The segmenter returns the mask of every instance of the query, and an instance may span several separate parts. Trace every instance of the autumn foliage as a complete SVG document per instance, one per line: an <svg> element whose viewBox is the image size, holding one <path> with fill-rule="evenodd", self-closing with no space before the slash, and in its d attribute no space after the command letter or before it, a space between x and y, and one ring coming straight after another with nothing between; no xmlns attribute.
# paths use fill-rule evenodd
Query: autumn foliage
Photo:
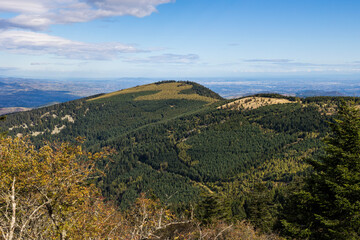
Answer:
<svg viewBox="0 0 360 240"><path fill-rule="evenodd" d="M56 144L46 144L38 150L26 139L8 137L1 139L0 147L0 227L2 239L79 239L99 237L109 230L115 224L110 224L109 219L113 221L118 218L113 216L115 211L113 207L104 203L99 192L91 180L102 173L95 168L96 161L106 156L105 152L93 154L85 152L80 145L72 145L68 143Z"/></svg>

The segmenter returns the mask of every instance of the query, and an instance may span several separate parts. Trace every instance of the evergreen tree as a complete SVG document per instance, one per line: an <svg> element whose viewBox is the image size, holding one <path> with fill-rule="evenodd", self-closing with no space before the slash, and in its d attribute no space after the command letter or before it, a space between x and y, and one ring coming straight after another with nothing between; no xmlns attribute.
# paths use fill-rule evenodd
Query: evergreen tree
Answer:
<svg viewBox="0 0 360 240"><path fill-rule="evenodd" d="M202 193L202 198L196 209L196 217L203 225L211 224L217 220L229 220L229 219L231 215L231 211L229 202L225 199L221 198L218 194L214 193Z"/></svg>
<svg viewBox="0 0 360 240"><path fill-rule="evenodd" d="M360 239L360 113L355 107L342 103L339 108L339 114L338 119L331 123L332 135L325 140L327 145L326 149L326 154L318 160L309 160L310 165L313 167L313 173L305 180L305 184L302 190L292 195L292 197L286 209L286 219L282 221L286 232L293 237L311 239Z"/></svg>
<svg viewBox="0 0 360 240"><path fill-rule="evenodd" d="M247 216L247 218L256 228L261 229L262 232L271 232L273 226L275 222L275 218L274 217L275 213L275 209L273 201L273 197L270 191L266 187L263 183L257 183L248 195L247 198L248 198L245 202L245 209Z"/></svg>
<svg viewBox="0 0 360 240"><path fill-rule="evenodd" d="M2 132L0 127L0 137L4 137L5 136L7 132ZM4 121L6 118L6 116L0 116L0 121Z"/></svg>

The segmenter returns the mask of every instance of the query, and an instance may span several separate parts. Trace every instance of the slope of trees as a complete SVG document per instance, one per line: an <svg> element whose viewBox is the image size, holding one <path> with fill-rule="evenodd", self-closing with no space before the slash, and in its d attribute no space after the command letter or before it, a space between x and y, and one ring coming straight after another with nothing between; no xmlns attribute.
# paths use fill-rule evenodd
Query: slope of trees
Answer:
<svg viewBox="0 0 360 240"><path fill-rule="evenodd" d="M219 110L212 106L206 106L203 102L184 100L133 101L133 99L146 93L141 92L119 95L90 102L80 100L29 112L10 115L3 127L16 127L9 134L30 134L36 132L45 132L30 138L37 146L41 146L43 139L69 141L78 136L86 137L85 147L92 152L100 151L103 146L111 146L118 151L106 175L97 182L105 196L117 201L124 206L134 201L140 192L152 190L161 200L172 194L172 202L188 202L195 201L204 185L213 189L220 182L233 182L236 178L239 182L248 183L247 187L251 187L249 174L254 168L258 174L256 178L262 181L271 181L275 185L279 182L287 183L298 173L289 170L297 165L296 169L303 170L300 162L292 161L306 154L311 155L316 153L321 145L319 140L327 133L326 121L329 117L321 115L316 107L307 106L303 107L299 104L291 104L268 106L254 110L240 111ZM278 172L272 170L272 177L264 164L268 162L277 165ZM62 126L66 126L58 135L46 130ZM62 118L68 115L74 118L74 123ZM279 172L284 167L290 171ZM263 175L267 170L268 176ZM103 168L102 163L98 167Z"/></svg>
<svg viewBox="0 0 360 240"><path fill-rule="evenodd" d="M129 239L133 240L148 239L247 239L269 239L268 237L255 231L252 226L243 222L234 223L214 222L210 225L203 225L194 218L192 212L190 215L185 212L178 216L171 212L168 207L156 199L147 197L143 194L135 201L131 205L129 209L121 212L110 203L106 203L91 180L103 173L95 168L95 162L101 160L109 155L109 151L92 154L86 153L80 146L67 143L57 144L46 144L38 150L28 139L7 137L0 140L0 238L5 240L20 239ZM270 239L279 239L275 235Z"/></svg>

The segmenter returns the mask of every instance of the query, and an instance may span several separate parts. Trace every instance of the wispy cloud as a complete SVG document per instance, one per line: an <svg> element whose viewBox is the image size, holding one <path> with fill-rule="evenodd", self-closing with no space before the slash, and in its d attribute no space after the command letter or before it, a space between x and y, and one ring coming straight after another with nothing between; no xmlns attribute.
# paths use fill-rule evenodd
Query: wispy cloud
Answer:
<svg viewBox="0 0 360 240"><path fill-rule="evenodd" d="M139 17L145 17L157 11L156 7L161 4L173 2L175 0L50 0L1 0L0 8L0 12L14 13L18 15L8 19L0 19L0 27L3 28L15 27L36 30L43 30L54 24L62 24L83 22L87 22L96 19L109 17L129 15Z"/></svg>
<svg viewBox="0 0 360 240"><path fill-rule="evenodd" d="M288 63L294 61L290 59L247 59L243 61L246 62L253 62L268 63Z"/></svg>
<svg viewBox="0 0 360 240"><path fill-rule="evenodd" d="M161 54L163 55L151 56L150 56L146 58L129 58L124 61L128 62L147 63L162 63L181 64L188 64L193 63L199 60L199 56L196 54L188 54L184 55L178 54Z"/></svg>
<svg viewBox="0 0 360 240"><path fill-rule="evenodd" d="M72 66L75 64L73 63L67 63L57 62L53 63L47 62L31 62L30 65L33 66L45 66L50 65L65 66ZM79 65L87 64L87 62L81 62L79 63L76 64Z"/></svg>
<svg viewBox="0 0 360 240"><path fill-rule="evenodd" d="M34 62L30 63L31 66L39 66L50 65L50 63L35 62Z"/></svg>
<svg viewBox="0 0 360 240"><path fill-rule="evenodd" d="M0 67L0 72L4 72L9 71L16 70L19 68L11 67Z"/></svg>
<svg viewBox="0 0 360 240"><path fill-rule="evenodd" d="M115 58L120 54L125 53L131 53L146 52L131 45L127 45L115 42L111 43L97 43L97 44L74 41L46 34L26 31L9 30L7 31L0 32L0 49L14 53L27 54L50 54L71 59L96 60L107 60Z"/></svg>
<svg viewBox="0 0 360 240"><path fill-rule="evenodd" d="M330 68L335 67L333 68L340 67L342 68L347 67L359 67L359 64L357 63L335 63L331 64L327 63L316 63L302 62L298 62L292 61L294 62L286 62L280 63L282 62L274 63L280 66L299 67L304 67L313 68L317 67Z"/></svg>
<svg viewBox="0 0 360 240"><path fill-rule="evenodd" d="M360 71L360 62L342 63L317 63L305 62L297 61L289 59L247 59L242 61L251 65L252 70L255 71L274 72L278 71L285 72L300 72L304 71L309 72L318 72L333 71L337 72L346 71L344 72L351 71Z"/></svg>

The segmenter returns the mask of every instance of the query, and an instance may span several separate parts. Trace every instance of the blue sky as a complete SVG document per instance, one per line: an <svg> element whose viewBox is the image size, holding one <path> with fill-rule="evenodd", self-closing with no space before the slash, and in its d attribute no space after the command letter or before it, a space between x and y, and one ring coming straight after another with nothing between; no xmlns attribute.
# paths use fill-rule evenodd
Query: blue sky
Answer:
<svg viewBox="0 0 360 240"><path fill-rule="evenodd" d="M132 77L176 78L199 77L240 77L252 75L316 75L320 74L329 75L337 74L358 75L360 71L360 1L355 0L175 0L11 0L0 0L0 75L7 76L54 78L109 78Z"/></svg>

